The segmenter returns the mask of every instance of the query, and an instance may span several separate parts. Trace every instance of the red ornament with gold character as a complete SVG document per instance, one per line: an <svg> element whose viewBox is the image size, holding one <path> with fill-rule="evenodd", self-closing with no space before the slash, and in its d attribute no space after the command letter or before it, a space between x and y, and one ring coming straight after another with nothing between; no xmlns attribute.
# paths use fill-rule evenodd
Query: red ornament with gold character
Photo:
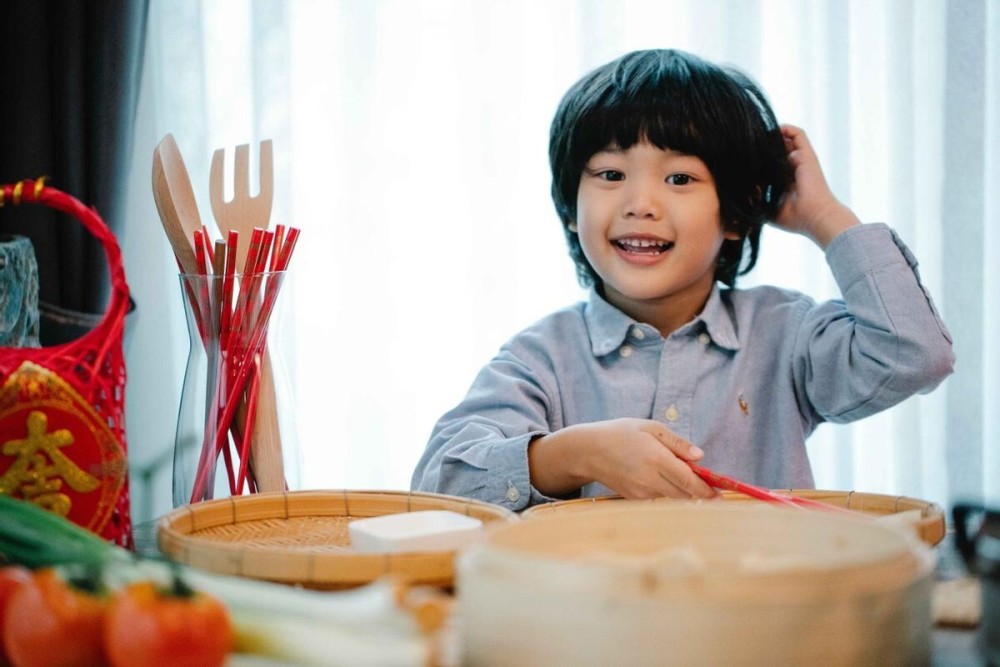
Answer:
<svg viewBox="0 0 1000 667"><path fill-rule="evenodd" d="M25 203L38 203L66 213L82 223L103 245L110 268L112 292L106 313L98 325L78 339L61 345L41 348L0 348L0 494L25 499L68 519L120 545L131 547L127 460L124 421L125 367L122 349L122 338L129 297L120 249L115 238L95 210L39 180L0 186L0 206Z"/></svg>

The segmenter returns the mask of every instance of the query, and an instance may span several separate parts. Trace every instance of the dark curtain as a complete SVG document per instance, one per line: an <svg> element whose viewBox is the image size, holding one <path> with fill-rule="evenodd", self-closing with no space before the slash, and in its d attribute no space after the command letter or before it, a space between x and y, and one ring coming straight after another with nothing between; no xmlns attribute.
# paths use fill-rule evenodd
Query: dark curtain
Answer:
<svg viewBox="0 0 1000 667"><path fill-rule="evenodd" d="M4 80L0 87L0 182L7 183L47 175L47 183L94 207L114 233L121 238L128 171L149 0L0 0L0 62ZM77 338L100 320L111 292L106 259L100 244L78 223L37 204L0 207L0 234L16 234L31 238L39 266L40 340L45 346Z"/></svg>

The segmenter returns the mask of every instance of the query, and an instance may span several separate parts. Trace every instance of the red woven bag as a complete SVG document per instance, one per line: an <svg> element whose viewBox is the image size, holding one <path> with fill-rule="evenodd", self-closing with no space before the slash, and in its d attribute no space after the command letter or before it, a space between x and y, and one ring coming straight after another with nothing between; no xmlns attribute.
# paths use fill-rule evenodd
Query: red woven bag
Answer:
<svg viewBox="0 0 1000 667"><path fill-rule="evenodd" d="M102 243L110 268L112 291L107 311L99 324L83 336L69 343L43 348L0 348L0 493L25 499L63 516L117 544L130 548L132 544L124 420L125 370L122 347L124 323L130 297L117 239L94 210L40 180L0 185L0 204L38 203L63 212L75 218Z"/></svg>

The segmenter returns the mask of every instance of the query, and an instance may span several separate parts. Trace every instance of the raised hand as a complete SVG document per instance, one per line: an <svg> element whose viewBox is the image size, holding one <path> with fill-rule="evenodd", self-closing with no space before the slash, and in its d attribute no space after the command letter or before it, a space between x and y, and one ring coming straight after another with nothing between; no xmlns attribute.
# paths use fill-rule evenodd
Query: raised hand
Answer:
<svg viewBox="0 0 1000 667"><path fill-rule="evenodd" d="M794 183L785 194L774 224L787 231L806 235L823 248L841 231L860 222L853 212L835 197L827 183L814 150L805 132L800 128L790 125L782 125L781 129L787 152L788 159L794 171Z"/></svg>

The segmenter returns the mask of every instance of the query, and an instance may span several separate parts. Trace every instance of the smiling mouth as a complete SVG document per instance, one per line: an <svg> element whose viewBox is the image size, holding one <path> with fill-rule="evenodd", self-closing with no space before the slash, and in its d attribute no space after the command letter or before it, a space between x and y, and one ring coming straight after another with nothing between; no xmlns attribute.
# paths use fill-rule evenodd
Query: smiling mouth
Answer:
<svg viewBox="0 0 1000 667"><path fill-rule="evenodd" d="M659 255L673 248L674 242L663 241L650 239L641 239L627 238L612 241L613 245L626 252L651 255Z"/></svg>

